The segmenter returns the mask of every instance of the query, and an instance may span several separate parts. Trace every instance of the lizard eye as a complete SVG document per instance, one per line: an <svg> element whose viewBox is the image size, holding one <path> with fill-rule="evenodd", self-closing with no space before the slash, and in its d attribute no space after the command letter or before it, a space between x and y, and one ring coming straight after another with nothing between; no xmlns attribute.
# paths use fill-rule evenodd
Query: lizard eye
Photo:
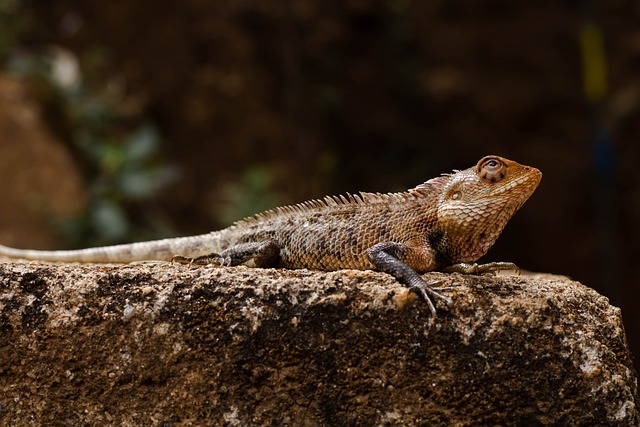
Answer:
<svg viewBox="0 0 640 427"><path fill-rule="evenodd" d="M451 199L455 200L459 200L461 197L461 193L460 191L456 191L451 195Z"/></svg>
<svg viewBox="0 0 640 427"><path fill-rule="evenodd" d="M488 156L480 160L478 163L476 172L480 178L486 181L493 183L497 182L503 179L506 175L507 169L507 165L498 158L492 156Z"/></svg>

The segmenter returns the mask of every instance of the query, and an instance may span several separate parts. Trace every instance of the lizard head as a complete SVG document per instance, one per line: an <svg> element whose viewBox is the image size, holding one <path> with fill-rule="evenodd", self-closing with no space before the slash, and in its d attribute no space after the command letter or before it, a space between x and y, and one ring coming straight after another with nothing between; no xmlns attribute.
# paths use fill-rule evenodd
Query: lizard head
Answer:
<svg viewBox="0 0 640 427"><path fill-rule="evenodd" d="M443 235L449 258L453 263L462 262L474 262L486 253L495 242L510 219L532 194L539 184L542 176L540 170L494 155L483 157L474 167L436 178L427 182L417 188L438 188L436 205L437 217L436 229Z"/></svg>

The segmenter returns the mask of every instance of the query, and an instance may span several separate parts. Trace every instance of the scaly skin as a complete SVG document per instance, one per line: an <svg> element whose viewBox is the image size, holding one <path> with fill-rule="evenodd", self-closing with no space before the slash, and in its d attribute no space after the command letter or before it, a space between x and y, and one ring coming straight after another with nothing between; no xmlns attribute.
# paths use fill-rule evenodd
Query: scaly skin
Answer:
<svg viewBox="0 0 640 427"><path fill-rule="evenodd" d="M354 269L375 269L392 274L424 298L433 314L435 310L430 296L449 302L447 298L437 293L418 274L435 270L474 272L505 268L505 264L495 264L484 267L464 266L460 263L473 263L485 254L494 243L511 217L533 193L541 179L541 171L497 156L485 156L474 167L437 177L405 192L388 194L368 193L326 198L271 210L240 221L223 230L197 236L71 251L42 251L13 249L0 245L0 255L17 258L67 262L130 262L142 260L167 260L198 264L237 265L252 260L257 267L305 268L323 270Z"/></svg>

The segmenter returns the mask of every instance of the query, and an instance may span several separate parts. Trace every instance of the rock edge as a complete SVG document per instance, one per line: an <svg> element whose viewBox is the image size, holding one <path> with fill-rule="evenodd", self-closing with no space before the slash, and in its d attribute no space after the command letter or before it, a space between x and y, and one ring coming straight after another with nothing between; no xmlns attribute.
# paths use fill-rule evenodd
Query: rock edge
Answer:
<svg viewBox="0 0 640 427"><path fill-rule="evenodd" d="M0 264L0 425L159 425L166 426L221 425L523 425L538 424L639 425L637 381L623 329L620 310L590 288L561 276L543 275L500 277L431 273L424 278L455 288L449 294L455 303L449 308L439 306L438 318L430 320L426 306L387 274L365 271L319 272L245 268L191 268L163 263L120 265L64 265L14 262Z"/></svg>

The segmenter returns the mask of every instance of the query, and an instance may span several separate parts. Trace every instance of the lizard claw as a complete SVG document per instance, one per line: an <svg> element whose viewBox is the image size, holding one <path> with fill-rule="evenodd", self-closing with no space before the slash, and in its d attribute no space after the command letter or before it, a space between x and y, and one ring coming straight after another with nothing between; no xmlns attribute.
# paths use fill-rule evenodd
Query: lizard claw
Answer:
<svg viewBox="0 0 640 427"><path fill-rule="evenodd" d="M191 264L192 260L192 258L181 256L175 255L177 256L173 256L170 261L171 264Z"/></svg>
<svg viewBox="0 0 640 427"><path fill-rule="evenodd" d="M453 304L452 300L436 291L432 286L440 284L443 282L437 281L438 282L426 283L421 279L409 284L409 289L418 295L426 302L433 317L437 316L436 309L433 303L432 298L438 299L444 302L447 306L451 306ZM445 291L453 289L452 287L442 287L437 290L445 290Z"/></svg>
<svg viewBox="0 0 640 427"><path fill-rule="evenodd" d="M196 257L193 258L181 256L175 256L171 259L171 263L175 263L184 264L191 266L196 265L215 265L219 267L230 266L231 264L231 258L227 256L228 257L223 257L215 253L210 254Z"/></svg>

